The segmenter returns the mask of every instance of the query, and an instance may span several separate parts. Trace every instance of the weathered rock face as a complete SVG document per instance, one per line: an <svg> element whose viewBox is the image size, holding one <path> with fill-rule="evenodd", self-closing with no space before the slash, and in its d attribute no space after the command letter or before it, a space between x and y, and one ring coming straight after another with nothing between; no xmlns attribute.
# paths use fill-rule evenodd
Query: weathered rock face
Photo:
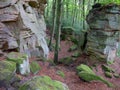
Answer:
<svg viewBox="0 0 120 90"><path fill-rule="evenodd" d="M23 53L27 53L30 56L42 56L47 57L49 51L47 45L45 38L46 35L45 34L46 27L42 13L45 6L46 0L0 0L0 50L4 52L5 51L10 51L14 50L19 51Z"/></svg>
<svg viewBox="0 0 120 90"><path fill-rule="evenodd" d="M87 17L87 21L90 27L90 31L88 33L88 37L87 50L89 54L90 54L92 58L103 59L103 60L106 59L109 61L113 61L116 56L116 54L118 50L120 38L120 6L113 4L110 5L102 6L101 7L93 8L89 13Z"/></svg>

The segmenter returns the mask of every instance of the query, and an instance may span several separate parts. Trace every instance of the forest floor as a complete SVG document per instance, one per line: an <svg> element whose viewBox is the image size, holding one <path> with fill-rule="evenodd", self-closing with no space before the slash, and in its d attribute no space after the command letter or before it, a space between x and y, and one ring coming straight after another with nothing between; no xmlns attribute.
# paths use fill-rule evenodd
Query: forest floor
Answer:
<svg viewBox="0 0 120 90"><path fill-rule="evenodd" d="M100 62L96 67L97 71L95 70L93 70L97 73L95 74L102 76L106 79L111 82L115 85L115 88L109 88L108 86L101 82L96 81L90 82L86 82L80 79L76 73L76 67L80 64L82 64L93 65L91 64L95 62L90 61L86 55L81 55L75 62L69 65L60 64L58 65L53 65L49 62L45 61L42 61L36 58L32 58L31 57L30 62L33 61L37 60L41 68L41 69L36 75L32 74L31 74L28 76L22 76L23 81L26 80L27 80L34 76L46 76L44 75L50 76L53 80L57 80L62 82L68 85L69 89L72 90L120 90L120 78L107 78L105 77L101 68L101 66L103 63L100 64ZM61 49L59 53L59 59L62 58L66 57L67 56L71 56L73 52L68 52L68 50L72 44L71 42L67 41L61 41ZM116 59L115 63L110 67L113 67L116 71L116 72L120 74L120 59L116 58ZM50 52L49 56L49 60L50 59L52 60L54 57L54 53L52 52ZM65 76L63 77L57 74L58 71L60 71L64 72ZM1 90L6 90L4 89L0 89Z"/></svg>
<svg viewBox="0 0 120 90"><path fill-rule="evenodd" d="M41 68L43 68L36 74L42 76L46 75L51 77L53 80L57 80L62 82L68 85L69 89L72 90L120 90L120 78L117 78L117 79L113 77L114 78L107 78L105 77L101 68L101 64L98 64L98 66L96 66L97 72L95 71L97 75L103 76L103 77L111 82L115 85L115 88L110 88L106 86L108 85L106 85L101 82L96 81L90 82L86 82L80 79L76 73L76 66L78 66L80 64L85 64L90 65L93 63L89 60L88 60L86 55L83 55L79 57L75 62L71 64L66 66L66 65L61 64L57 65L52 65L48 62L38 61ZM68 50L71 45L71 43L67 41L62 41L61 44L61 49L59 53L59 59L62 58L67 57L65 56L70 56L73 54L70 52L68 52ZM113 68L114 66L115 70L117 70L118 73L120 73L120 59L116 59L116 63L114 63ZM65 76L66 77L62 77L56 73L58 72L57 71L61 71L64 72ZM54 55L54 53L52 52L50 52L49 57L49 59L53 59ZM33 59L30 60L32 61L36 60L35 58ZM28 77L24 77L24 79L28 79ZM36 75L32 75L31 73L30 77Z"/></svg>

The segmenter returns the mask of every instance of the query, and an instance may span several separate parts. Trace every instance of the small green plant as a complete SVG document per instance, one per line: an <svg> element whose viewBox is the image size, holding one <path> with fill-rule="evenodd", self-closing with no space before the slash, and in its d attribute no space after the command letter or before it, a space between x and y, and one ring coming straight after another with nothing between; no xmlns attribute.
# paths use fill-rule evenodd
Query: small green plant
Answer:
<svg viewBox="0 0 120 90"><path fill-rule="evenodd" d="M63 72L59 70L56 72L59 76L60 76L64 78L65 76L64 72Z"/></svg>

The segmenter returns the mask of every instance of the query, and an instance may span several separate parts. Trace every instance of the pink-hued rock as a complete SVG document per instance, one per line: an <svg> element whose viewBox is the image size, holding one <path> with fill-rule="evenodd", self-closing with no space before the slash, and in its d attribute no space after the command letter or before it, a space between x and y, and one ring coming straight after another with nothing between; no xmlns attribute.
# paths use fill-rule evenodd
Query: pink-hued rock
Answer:
<svg viewBox="0 0 120 90"><path fill-rule="evenodd" d="M46 29L46 25L44 21L44 19L42 13L44 11L40 11L45 9L42 8L41 10L41 6L44 6L45 2L44 2L40 0L5 0L3 1L4 0L0 1L0 50L4 52L15 51L19 51L19 52L28 54L28 56L40 56L47 57L49 52L47 44L45 39L46 37L45 31Z"/></svg>

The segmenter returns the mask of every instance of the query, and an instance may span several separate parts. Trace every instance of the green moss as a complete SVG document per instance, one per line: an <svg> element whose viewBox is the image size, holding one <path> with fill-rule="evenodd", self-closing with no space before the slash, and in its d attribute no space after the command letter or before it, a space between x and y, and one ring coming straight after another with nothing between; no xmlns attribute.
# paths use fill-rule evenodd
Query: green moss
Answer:
<svg viewBox="0 0 120 90"><path fill-rule="evenodd" d="M73 61L72 57L66 57L61 59L60 58L60 62L66 65L68 65L72 63L73 63Z"/></svg>
<svg viewBox="0 0 120 90"><path fill-rule="evenodd" d="M7 55L7 60L12 61L19 64L23 63L23 60L26 60L27 56L27 55L16 52L12 52Z"/></svg>
<svg viewBox="0 0 120 90"><path fill-rule="evenodd" d="M109 72L114 72L114 70L110 67L106 65L102 65L102 69L106 72L106 71Z"/></svg>
<svg viewBox="0 0 120 90"><path fill-rule="evenodd" d="M110 87L113 87L113 84L101 77L94 74L83 71L78 73L79 77L86 81L90 82L91 81L95 80L100 81L106 84Z"/></svg>
<svg viewBox="0 0 120 90"><path fill-rule="evenodd" d="M33 74L39 73L38 72L41 68L37 62L35 61L34 61L30 63L30 69Z"/></svg>
<svg viewBox="0 0 120 90"><path fill-rule="evenodd" d="M78 66L76 67L78 68L76 68L78 72L84 71L88 73L95 74L91 68L86 65L82 64Z"/></svg>
<svg viewBox="0 0 120 90"><path fill-rule="evenodd" d="M46 76L36 76L34 77L30 80L29 80L22 85L19 89L20 90L70 90L66 87L64 87L62 83L58 81L54 80L53 81L50 77Z"/></svg>
<svg viewBox="0 0 120 90"><path fill-rule="evenodd" d="M16 63L9 61L0 61L0 70L7 69L11 70L9 71L14 71L16 68Z"/></svg>
<svg viewBox="0 0 120 90"><path fill-rule="evenodd" d="M112 78L112 73L108 72L106 72L104 73L106 77L111 78Z"/></svg>
<svg viewBox="0 0 120 90"><path fill-rule="evenodd" d="M0 81L3 80L7 81L8 83L10 81L15 73L16 69L16 64L12 62L8 61L0 61Z"/></svg>
<svg viewBox="0 0 120 90"><path fill-rule="evenodd" d="M77 67L78 76L82 79L89 82L95 80L100 81L106 84L110 87L114 86L112 85L113 84L103 78L99 76L97 76L89 66L82 64Z"/></svg>
<svg viewBox="0 0 120 90"><path fill-rule="evenodd" d="M64 78L65 76L64 72L63 72L59 70L57 72L58 75Z"/></svg>

